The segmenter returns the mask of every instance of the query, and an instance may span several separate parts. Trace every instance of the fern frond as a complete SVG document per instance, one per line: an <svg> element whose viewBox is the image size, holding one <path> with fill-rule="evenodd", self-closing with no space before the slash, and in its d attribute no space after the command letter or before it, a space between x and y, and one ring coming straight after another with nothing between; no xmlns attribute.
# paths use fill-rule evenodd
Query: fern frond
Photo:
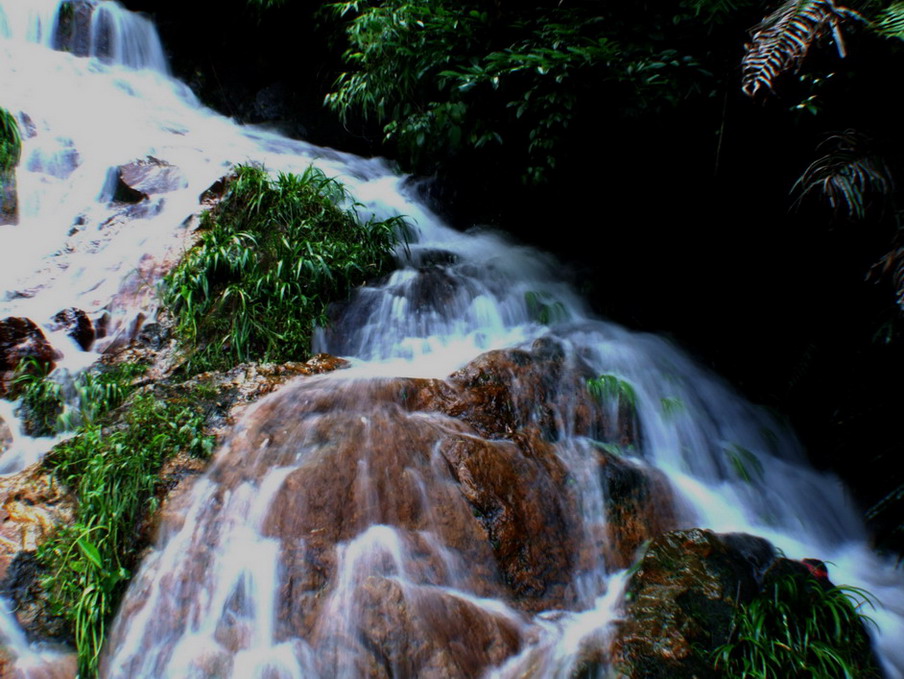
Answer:
<svg viewBox="0 0 904 679"><path fill-rule="evenodd" d="M835 5L834 0L788 0L753 29L751 42L746 45L746 53L742 61L742 90L752 98L762 88L770 90L779 75L798 66L814 42L831 32L841 57L845 55L840 26L843 21L853 18L862 19L858 13L845 7Z"/></svg>
<svg viewBox="0 0 904 679"><path fill-rule="evenodd" d="M904 40L904 2L899 1L893 3L880 12L873 24L874 29L883 36Z"/></svg>
<svg viewBox="0 0 904 679"><path fill-rule="evenodd" d="M828 152L813 162L795 183L792 191L801 191L796 203L814 191L822 195L836 214L845 211L850 218L861 220L866 214L867 199L870 195L888 197L894 192L894 182L890 171L882 159L869 151L869 139L854 130L848 130L843 133L830 135L818 148L831 147Z"/></svg>

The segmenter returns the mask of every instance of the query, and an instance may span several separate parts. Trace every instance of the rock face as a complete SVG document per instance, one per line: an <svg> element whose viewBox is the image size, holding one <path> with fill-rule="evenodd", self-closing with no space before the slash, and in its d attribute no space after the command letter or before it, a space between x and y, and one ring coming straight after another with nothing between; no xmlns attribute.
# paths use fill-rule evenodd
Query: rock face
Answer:
<svg viewBox="0 0 904 679"><path fill-rule="evenodd" d="M5 396L9 389L10 381L17 366L25 357L32 357L51 369L57 357L56 352L48 342L40 328L28 318L8 317L0 322L0 397Z"/></svg>

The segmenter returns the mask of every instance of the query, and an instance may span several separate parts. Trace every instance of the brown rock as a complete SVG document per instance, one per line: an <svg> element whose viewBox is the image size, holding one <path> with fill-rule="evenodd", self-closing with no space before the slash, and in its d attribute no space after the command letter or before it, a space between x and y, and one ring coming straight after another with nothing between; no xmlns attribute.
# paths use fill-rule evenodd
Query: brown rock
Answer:
<svg viewBox="0 0 904 679"><path fill-rule="evenodd" d="M646 467L603 450L597 452L600 468L600 475L604 490L608 534L605 548L606 562L616 568L626 568L636 561L638 549L646 542L667 531L677 528L677 511L672 490L665 475L657 469Z"/></svg>
<svg viewBox="0 0 904 679"><path fill-rule="evenodd" d="M28 318L8 317L0 322L0 397L5 396L8 392L13 374L20 361L27 357L33 357L51 370L58 355L46 339L40 328Z"/></svg>
<svg viewBox="0 0 904 679"><path fill-rule="evenodd" d="M0 478L0 595L12 600L18 622L33 640L57 639L64 632L60 621L48 613L42 589L38 583L39 575L35 567L34 551L57 528L74 520L74 498L62 489L52 476L41 469L39 465L34 465L17 474Z"/></svg>
<svg viewBox="0 0 904 679"><path fill-rule="evenodd" d="M92 322L85 312L77 308L73 307L62 310L53 316L52 321L52 330L67 329L67 335L71 338L85 351L89 350L95 339L95 331Z"/></svg>

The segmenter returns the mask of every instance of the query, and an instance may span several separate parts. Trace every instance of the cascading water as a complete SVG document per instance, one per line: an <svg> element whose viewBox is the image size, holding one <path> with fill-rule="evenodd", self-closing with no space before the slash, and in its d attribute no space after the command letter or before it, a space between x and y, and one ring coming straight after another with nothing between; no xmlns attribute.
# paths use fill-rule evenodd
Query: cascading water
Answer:
<svg viewBox="0 0 904 679"><path fill-rule="evenodd" d="M398 270L377 287L360 289L315 348L352 358L352 369L297 381L257 404L227 436L205 476L166 510L157 541L131 585L110 637L101 673L108 678L413 676L568 677L593 649L604 649L620 609L625 574L611 547L595 450L599 438L616 447L627 416L612 406L587 405L586 377L610 374L633 388L636 431L621 448L628 466L658 474L674 499L672 524L763 535L793 558L816 556L833 562L832 579L866 588L878 596L876 641L889 678L904 678L904 577L868 551L863 528L836 478L810 470L792 437L663 341L592 319L546 257L488 232L458 233L444 226L384 164L293 141L267 131L239 127L201 107L184 85L170 79L152 24L111 2L85 3L84 16L61 38L60 0L24 3L0 0L0 104L19 119L24 145L17 173L18 224L0 227L0 317L27 317L44 326L58 310L77 306L109 329L92 353L79 350L63 333L50 334L63 366L84 366L155 311L150 285L182 249L200 194L235 163L254 160L275 171L301 171L311 162L343 182L368 213L407 216L416 234ZM181 180L136 208L111 200L116 168L149 157L179 169ZM480 415L486 363L501 365L513 407L524 412L522 432ZM36 460L53 442L25 437L8 406L1 414L15 432L0 471L11 473ZM40 663L40 650L29 647L4 605L0 605L0 636L18 658L20 677ZM541 406L532 400L538 389L549 399Z"/></svg>

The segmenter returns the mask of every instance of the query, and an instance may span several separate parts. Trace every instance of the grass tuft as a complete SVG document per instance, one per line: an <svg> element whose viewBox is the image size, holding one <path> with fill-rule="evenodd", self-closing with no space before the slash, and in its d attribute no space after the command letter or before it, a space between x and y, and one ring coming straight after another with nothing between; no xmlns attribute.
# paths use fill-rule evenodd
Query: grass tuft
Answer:
<svg viewBox="0 0 904 679"><path fill-rule="evenodd" d="M830 677L853 679L877 678L881 675L873 664L868 637L864 629L864 622L872 622L862 611L864 607L873 605L873 598L864 590L848 586L832 586L811 576L784 575L778 578L752 601L738 609L730 640L713 651L714 666L731 679L756 679Z"/></svg>
<svg viewBox="0 0 904 679"><path fill-rule="evenodd" d="M350 201L342 185L311 166L302 175L281 174L273 180L261 167L238 166L225 199L202 218L203 238L164 281L164 303L173 310L177 320L177 334L190 351L187 367L190 372L228 368L245 361L279 362L308 359L314 325L326 325L328 304L346 298L352 288L391 269L393 249L405 227L401 218L361 223L353 211L339 206Z"/></svg>

